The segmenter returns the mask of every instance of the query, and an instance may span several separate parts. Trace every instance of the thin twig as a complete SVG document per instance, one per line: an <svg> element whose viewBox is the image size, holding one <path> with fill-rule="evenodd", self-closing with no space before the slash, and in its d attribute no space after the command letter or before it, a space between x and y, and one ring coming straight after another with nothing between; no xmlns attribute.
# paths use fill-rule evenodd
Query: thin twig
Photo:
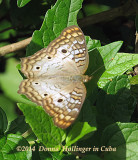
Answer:
<svg viewBox="0 0 138 160"><path fill-rule="evenodd" d="M26 138L32 133L32 129L31 128L29 129L21 135L25 138Z"/></svg>
<svg viewBox="0 0 138 160"><path fill-rule="evenodd" d="M28 38L19 42L8 45L0 48L0 56L4 56L5 54L20 50L26 47L30 42L32 38L31 36L30 38Z"/></svg>
<svg viewBox="0 0 138 160"><path fill-rule="evenodd" d="M138 32L136 30L136 34L134 35L136 35L135 46L135 54L138 54ZM137 64L134 68L134 71L137 76L138 74L138 66Z"/></svg>
<svg viewBox="0 0 138 160"><path fill-rule="evenodd" d="M136 34L134 35L136 35L135 46L135 53L138 53L138 32L136 30Z"/></svg>
<svg viewBox="0 0 138 160"><path fill-rule="evenodd" d="M135 0L128 0L127 3L126 3L123 5L119 7L111 9L111 10L106 11L93 15L86 17L83 19L78 20L78 25L79 23L80 27L84 27L90 25L103 22L108 21L110 21L118 17L126 17L131 15L136 14L136 7L135 9L133 3L136 3ZM138 11L138 8L137 9Z"/></svg>

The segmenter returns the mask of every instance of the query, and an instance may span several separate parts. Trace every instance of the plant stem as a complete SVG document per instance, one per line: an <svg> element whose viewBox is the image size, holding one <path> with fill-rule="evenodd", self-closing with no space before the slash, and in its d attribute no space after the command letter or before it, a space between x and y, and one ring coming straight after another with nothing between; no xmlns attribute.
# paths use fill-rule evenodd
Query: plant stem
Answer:
<svg viewBox="0 0 138 160"><path fill-rule="evenodd" d="M5 54L20 50L26 47L30 42L32 38L31 36L30 38L28 38L19 42L18 42L8 45L5 46L0 48L0 56L4 56Z"/></svg>
<svg viewBox="0 0 138 160"><path fill-rule="evenodd" d="M21 135L25 138L26 138L32 133L32 129L31 128L29 129Z"/></svg>

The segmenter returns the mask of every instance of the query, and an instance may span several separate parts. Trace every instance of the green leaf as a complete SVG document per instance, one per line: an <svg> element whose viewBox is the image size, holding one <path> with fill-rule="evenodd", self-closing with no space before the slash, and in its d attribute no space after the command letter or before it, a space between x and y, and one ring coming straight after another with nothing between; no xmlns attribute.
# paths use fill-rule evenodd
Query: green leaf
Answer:
<svg viewBox="0 0 138 160"><path fill-rule="evenodd" d="M2 134L6 131L8 123L6 114L5 113L2 109L1 107L0 110L0 134Z"/></svg>
<svg viewBox="0 0 138 160"><path fill-rule="evenodd" d="M87 134L96 130L96 127L92 127L87 123L89 122L83 122L85 123L79 122L75 123L75 124L70 131L67 136L66 141L66 146L69 146L73 144L79 140Z"/></svg>
<svg viewBox="0 0 138 160"><path fill-rule="evenodd" d="M24 116L20 116L18 117L13 121L11 122L8 129L8 133L20 134L24 134L22 133L26 132L26 129L27 131L30 127L25 121L25 120Z"/></svg>
<svg viewBox="0 0 138 160"><path fill-rule="evenodd" d="M75 122L76 123L77 121L84 122L88 122L88 124L92 127L93 127L97 128L96 115L96 107L92 105L91 101L87 98L86 99L84 103L80 113L79 116ZM91 132L87 134L83 137L82 137L81 141L84 140L85 140L91 137L94 133L95 132Z"/></svg>
<svg viewBox="0 0 138 160"><path fill-rule="evenodd" d="M118 53L108 67L108 69L104 72L99 81L98 84L99 87L102 88L106 85L106 83L110 81L110 79L111 79L116 76L118 75L122 75L124 73L130 68L138 64L138 54L134 54L122 53Z"/></svg>
<svg viewBox="0 0 138 160"><path fill-rule="evenodd" d="M96 155L88 155L84 157L83 156L82 160L103 160L101 158Z"/></svg>
<svg viewBox="0 0 138 160"><path fill-rule="evenodd" d="M32 0L17 0L17 4L19 8L20 6L20 8L24 6Z"/></svg>
<svg viewBox="0 0 138 160"><path fill-rule="evenodd" d="M22 78L16 68L16 67L19 62L14 59L15 58L11 58L7 60L6 68L6 72L4 73L0 73L0 82L1 88L6 96L13 100L13 101L18 102L22 102L30 104L35 104L30 101L26 100L20 96L17 92L19 88L19 85L22 80Z"/></svg>
<svg viewBox="0 0 138 160"><path fill-rule="evenodd" d="M3 0L0 0L0 4L1 4Z"/></svg>
<svg viewBox="0 0 138 160"><path fill-rule="evenodd" d="M80 121L84 122L88 122L90 126L92 126L96 127L97 123L96 125L96 110L95 105L94 107L89 99L86 99L81 110L79 117L78 117Z"/></svg>
<svg viewBox="0 0 138 160"><path fill-rule="evenodd" d="M131 85L135 85L138 84L138 75L135 76L134 76L130 79L130 83Z"/></svg>
<svg viewBox="0 0 138 160"><path fill-rule="evenodd" d="M21 64L17 64L16 68L19 70L21 70Z"/></svg>
<svg viewBox="0 0 138 160"><path fill-rule="evenodd" d="M100 47L101 45L100 41L98 40L92 40L89 36L85 36L85 38L88 50L89 51L97 47Z"/></svg>
<svg viewBox="0 0 138 160"><path fill-rule="evenodd" d="M104 46L100 47L97 48L99 52L103 59L105 66L106 70L109 66L109 64L112 62L110 62L112 58L114 58L122 45L123 42L121 41L116 41L118 42L114 42Z"/></svg>
<svg viewBox="0 0 138 160"><path fill-rule="evenodd" d="M15 110L15 104L11 99L6 96L5 96L2 94L0 94L0 107L3 109L7 116L8 122L12 121L13 120L17 117L17 114Z"/></svg>
<svg viewBox="0 0 138 160"><path fill-rule="evenodd" d="M5 39L7 41L5 43L7 44L8 43L7 40L9 38L16 36L16 31L14 29L10 29L6 30L8 28L12 28L12 24L7 20L5 19L1 21L0 22L0 27L1 25L0 29L1 35L0 36L0 40L2 43ZM5 30L5 32L2 31Z"/></svg>
<svg viewBox="0 0 138 160"><path fill-rule="evenodd" d="M104 156L104 160L123 160L121 159L129 160L131 159L136 160L138 156L138 124L134 123L117 123L109 126L104 130L102 137L103 146L107 146L107 147L111 146L112 148L115 147L116 149L116 151L113 151L103 152Z"/></svg>
<svg viewBox="0 0 138 160"><path fill-rule="evenodd" d="M63 160L63 157L66 157L66 154L60 153L58 151L57 152L55 147L55 151L51 152L53 151L50 152L51 149L52 151L52 148L47 148L41 143L39 143L35 142L35 143L32 147L32 149L35 148L35 150L32 154L32 159L35 160L33 159L38 160Z"/></svg>
<svg viewBox="0 0 138 160"><path fill-rule="evenodd" d="M0 135L0 152L1 150L4 146L6 142L6 136Z"/></svg>
<svg viewBox="0 0 138 160"><path fill-rule="evenodd" d="M103 88L104 89L100 91L97 99L97 103L96 106L98 114L98 123L102 128L107 125L113 123L117 121L126 122L130 121L131 116L135 108L136 103L134 98L131 94L130 89L129 91L130 86L129 81L126 75L121 75L123 76L118 76L116 77Z"/></svg>
<svg viewBox="0 0 138 160"><path fill-rule="evenodd" d="M76 160L76 156L74 155L66 155L66 156L61 159L63 160Z"/></svg>
<svg viewBox="0 0 138 160"><path fill-rule="evenodd" d="M138 103L138 85L132 85L131 88L131 92L132 94L136 99Z"/></svg>
<svg viewBox="0 0 138 160"><path fill-rule="evenodd" d="M87 92L88 97L92 92L95 87L96 89L97 83L98 81L101 76L108 67L111 62L111 59L116 55L122 44L122 42L121 41L117 41L119 42L115 42L101 47L98 47L89 51L89 65L87 70L86 75L91 75L92 77L91 82L90 80L87 84L86 82Z"/></svg>
<svg viewBox="0 0 138 160"><path fill-rule="evenodd" d="M47 147L60 147L61 142L63 141L65 137L65 131L57 127L53 124L53 121L51 117L47 115L45 111L44 111L42 107L38 106L33 106L19 103L18 106L23 113L25 117L26 122L30 125L33 131L39 140Z"/></svg>
<svg viewBox="0 0 138 160"><path fill-rule="evenodd" d="M54 6L50 9L48 10L46 14L42 25L40 31L36 30L33 34L32 40L30 44L28 45L27 50L27 56L34 54L37 51L45 47L47 47L50 42L60 35L61 31L65 28L72 25L77 25L77 14L80 9L82 6L82 0L58 0Z"/></svg>
<svg viewBox="0 0 138 160"><path fill-rule="evenodd" d="M39 152L40 159L45 160L63 160L63 157L66 155L62 154L58 153L60 152L48 152L44 151L42 152L43 151Z"/></svg>
<svg viewBox="0 0 138 160"><path fill-rule="evenodd" d="M31 160L32 152L30 151L23 150L25 151L22 150L26 148L22 147L24 146L29 149L31 149L28 147L30 147L27 141L20 135L13 134L9 134L6 136L1 137L0 142L1 149L0 150L0 160L4 160L5 159L10 160L8 159L13 160L17 159L20 160L18 159L27 160Z"/></svg>
<svg viewBox="0 0 138 160"><path fill-rule="evenodd" d="M89 53L89 65L86 73L85 74L93 77L92 78L92 79L86 83L85 83L87 90L87 96L89 96L96 87L97 85L97 83L100 77L103 73L105 70L104 63L100 53L98 52L97 47L96 49L90 50Z"/></svg>
<svg viewBox="0 0 138 160"><path fill-rule="evenodd" d="M137 76L133 76L130 80L131 88L132 96L133 94L136 99L138 103L138 75L135 75Z"/></svg>

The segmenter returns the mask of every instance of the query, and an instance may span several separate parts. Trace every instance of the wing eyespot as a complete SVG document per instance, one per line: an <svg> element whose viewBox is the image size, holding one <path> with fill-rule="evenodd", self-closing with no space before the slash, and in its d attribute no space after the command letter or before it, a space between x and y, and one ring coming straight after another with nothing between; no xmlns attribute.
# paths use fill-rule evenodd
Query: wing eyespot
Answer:
<svg viewBox="0 0 138 160"><path fill-rule="evenodd" d="M36 82L35 82L36 85L40 83Z"/></svg>
<svg viewBox="0 0 138 160"><path fill-rule="evenodd" d="M58 99L57 103L58 101L59 103L63 101L63 99Z"/></svg>
<svg viewBox="0 0 138 160"><path fill-rule="evenodd" d="M46 58L51 59L51 57L49 56Z"/></svg>
<svg viewBox="0 0 138 160"><path fill-rule="evenodd" d="M41 68L42 67L38 66L37 65L36 70L40 70Z"/></svg>
<svg viewBox="0 0 138 160"><path fill-rule="evenodd" d="M62 53L67 53L67 50L66 49L62 49Z"/></svg>
<svg viewBox="0 0 138 160"><path fill-rule="evenodd" d="M45 96L49 95L45 93L44 96Z"/></svg>

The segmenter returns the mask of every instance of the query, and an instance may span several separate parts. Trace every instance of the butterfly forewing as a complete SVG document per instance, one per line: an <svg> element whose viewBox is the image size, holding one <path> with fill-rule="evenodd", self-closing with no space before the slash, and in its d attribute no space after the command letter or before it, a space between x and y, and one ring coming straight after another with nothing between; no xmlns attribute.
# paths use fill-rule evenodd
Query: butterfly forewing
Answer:
<svg viewBox="0 0 138 160"><path fill-rule="evenodd" d="M50 43L48 47L41 50L37 52L33 55L26 58L22 58L21 64L22 68L21 70L25 75L28 79L22 81L18 92L21 94L25 94L31 100L39 105L42 105L48 114L49 114L53 117L55 125L61 128L66 128L71 125L78 115L84 101L86 95L86 91L85 86L83 83L82 78L75 78L78 77L82 77L88 66L89 59L84 35L80 28L76 26L70 26L63 30L60 36Z"/></svg>
<svg viewBox="0 0 138 160"><path fill-rule="evenodd" d="M60 36L50 43L48 47L41 50L37 52L33 55L26 58L21 58L22 62L21 64L22 68L21 70L25 75L27 77L39 77L39 76L44 74L49 75L54 74L69 75L73 73L76 74L84 74L88 66L89 60L86 44L84 35L80 28L76 26L72 26L63 30Z"/></svg>

